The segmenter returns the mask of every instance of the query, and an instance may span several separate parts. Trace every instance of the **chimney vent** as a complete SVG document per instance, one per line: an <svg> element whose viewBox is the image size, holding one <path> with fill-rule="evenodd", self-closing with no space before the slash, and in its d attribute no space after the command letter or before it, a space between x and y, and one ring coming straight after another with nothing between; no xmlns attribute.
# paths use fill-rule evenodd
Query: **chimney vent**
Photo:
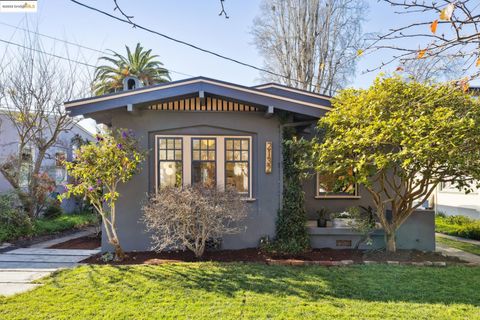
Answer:
<svg viewBox="0 0 480 320"><path fill-rule="evenodd" d="M133 90L137 88L139 88L143 86L142 82L136 77L132 76L127 76L129 77L125 77L123 81L123 90L125 91L129 90Z"/></svg>

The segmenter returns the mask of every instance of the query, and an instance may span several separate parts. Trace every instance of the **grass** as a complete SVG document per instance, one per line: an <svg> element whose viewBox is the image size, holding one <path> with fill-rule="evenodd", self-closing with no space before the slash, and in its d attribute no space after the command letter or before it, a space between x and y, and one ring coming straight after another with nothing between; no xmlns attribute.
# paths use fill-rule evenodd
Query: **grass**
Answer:
<svg viewBox="0 0 480 320"><path fill-rule="evenodd" d="M6 241L11 241L21 237L26 237L39 236L57 233L68 230L75 229L79 229L95 223L99 220L96 215L91 213L81 213L79 214L64 214L58 217L50 219L38 219L33 222L31 227L24 227L20 228L6 225L0 225L0 243Z"/></svg>
<svg viewBox="0 0 480 320"><path fill-rule="evenodd" d="M447 216L440 214L435 216L436 232L442 233L455 236L477 240L480 240L480 220L473 219L463 216Z"/></svg>
<svg viewBox="0 0 480 320"><path fill-rule="evenodd" d="M454 266L445 268L377 265L327 268L315 266L303 267L268 266L259 264L181 263L156 266L84 266L59 272L43 280L45 285L23 294L7 298L0 297L0 319L171 319L393 319L480 319L480 297L477 292L480 281L480 268Z"/></svg>
<svg viewBox="0 0 480 320"><path fill-rule="evenodd" d="M437 236L436 241L437 243L452 247L460 250L480 256L480 246L473 244L455 240Z"/></svg>

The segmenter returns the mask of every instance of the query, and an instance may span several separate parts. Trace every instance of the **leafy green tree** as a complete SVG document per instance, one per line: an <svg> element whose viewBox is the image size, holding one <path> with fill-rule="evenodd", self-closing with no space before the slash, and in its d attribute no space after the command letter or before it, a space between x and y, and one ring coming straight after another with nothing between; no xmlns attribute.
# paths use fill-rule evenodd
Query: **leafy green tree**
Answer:
<svg viewBox="0 0 480 320"><path fill-rule="evenodd" d="M480 177L480 105L476 100L453 84L436 84L432 85L410 81L405 81L398 77L387 78L379 77L369 89L348 89L341 92L333 101L333 110L320 120L319 125L326 133L321 142L316 145L318 172L339 174L353 183L363 184L372 197L378 218L384 229L387 251L396 252L395 232L412 212L428 199L439 183L446 182L468 191ZM353 170L354 174L344 174Z"/></svg>
<svg viewBox="0 0 480 320"><path fill-rule="evenodd" d="M139 149L138 144L133 132L120 129L103 135L98 134L96 143L92 143L81 146L77 151L75 161L66 163L66 168L75 182L66 186L67 191L59 197L63 198L85 195L102 218L103 225L110 244L114 247L116 258L122 260L125 256L116 231L116 211L115 204L120 195L118 191L118 184L128 182L140 169L139 165L144 160L144 155Z"/></svg>
<svg viewBox="0 0 480 320"><path fill-rule="evenodd" d="M111 50L113 57L107 56L100 57L100 59L109 63L108 65L102 65L97 67L95 74L95 78L93 87L95 95L101 95L118 91L123 89L123 80L129 76L135 76L146 86L160 83L169 82L171 79L168 70L163 67L163 63L157 60L158 55L151 55L152 50L145 50L138 42L133 53L127 45L126 48L127 54L126 56Z"/></svg>

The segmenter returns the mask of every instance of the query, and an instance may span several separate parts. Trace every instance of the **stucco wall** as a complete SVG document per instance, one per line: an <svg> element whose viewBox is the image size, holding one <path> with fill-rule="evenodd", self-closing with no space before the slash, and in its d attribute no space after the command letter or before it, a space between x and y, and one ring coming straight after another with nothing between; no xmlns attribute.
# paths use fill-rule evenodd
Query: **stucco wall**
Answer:
<svg viewBox="0 0 480 320"><path fill-rule="evenodd" d="M223 248L233 249L257 246L260 237L265 235L274 236L275 230L275 224L280 198L280 139L278 119L274 117L269 119L265 118L262 113L247 113L211 112L207 113L143 110L133 114L123 110L112 113L112 127L117 128L126 128L134 130L139 137L141 147L150 151L142 171L126 184L122 185L119 190L121 195L117 205L118 214L117 221L120 241L125 250L147 250L151 249L150 236L145 231L142 221L141 205L149 193L153 191L154 154L152 150L155 133L165 134L220 135L248 135L252 137L252 180L252 197L256 199L248 203L250 213L245 223L247 227L246 232L236 235L226 236L223 241ZM271 174L265 174L265 141L273 141L273 169ZM101 243L104 249L110 248L104 236Z"/></svg>
<svg viewBox="0 0 480 320"><path fill-rule="evenodd" d="M397 231L396 236L397 249L414 249L424 251L435 251L435 234L434 211L428 210L418 210L411 215ZM357 232L347 229L323 228L308 228L311 239L311 246L314 248L330 248L337 249L352 248L356 246L361 237ZM370 245L361 244L360 249L372 249L385 248L384 234L382 230L378 230L373 233L372 237L373 243ZM344 243L351 243L351 246L338 246ZM337 243L337 240L342 241Z"/></svg>
<svg viewBox="0 0 480 320"><path fill-rule="evenodd" d="M436 193L436 197L435 206L436 212L441 212L447 215L462 215L476 219L480 219L480 190L478 189L471 193L467 194L463 192L459 191L443 191L438 188Z"/></svg>

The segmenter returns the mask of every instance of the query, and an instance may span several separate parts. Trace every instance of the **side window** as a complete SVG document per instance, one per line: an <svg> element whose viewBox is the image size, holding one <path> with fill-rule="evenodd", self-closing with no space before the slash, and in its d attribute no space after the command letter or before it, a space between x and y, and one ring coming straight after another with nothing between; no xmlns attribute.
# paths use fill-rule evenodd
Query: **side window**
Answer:
<svg viewBox="0 0 480 320"><path fill-rule="evenodd" d="M158 148L158 186L159 188L168 186L173 187L178 187L182 185L183 179L183 142L182 138L157 138Z"/></svg>
<svg viewBox="0 0 480 320"><path fill-rule="evenodd" d="M240 193L249 195L250 175L249 169L250 165L250 140L245 138L225 138L225 177L226 185L232 186Z"/></svg>
<svg viewBox="0 0 480 320"><path fill-rule="evenodd" d="M55 166L58 167L63 167L65 166L66 156L65 152L56 152L55 155Z"/></svg>
<svg viewBox="0 0 480 320"><path fill-rule="evenodd" d="M341 198L358 197L357 189L357 185L351 183L346 175L339 175L333 174L323 175L317 174L316 189L316 196L322 198ZM351 175L352 173L346 173Z"/></svg>

